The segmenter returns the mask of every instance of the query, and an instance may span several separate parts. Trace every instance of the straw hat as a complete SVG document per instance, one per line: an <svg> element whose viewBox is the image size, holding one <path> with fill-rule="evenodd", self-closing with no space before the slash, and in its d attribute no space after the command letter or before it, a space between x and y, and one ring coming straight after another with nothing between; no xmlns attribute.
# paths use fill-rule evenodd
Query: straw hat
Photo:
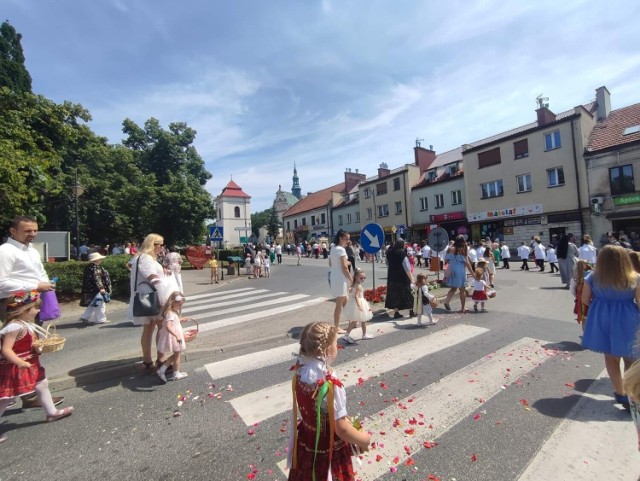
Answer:
<svg viewBox="0 0 640 481"><path fill-rule="evenodd" d="M100 260L107 258L106 257L97 252L96 252L89 254L89 262L94 262Z"/></svg>

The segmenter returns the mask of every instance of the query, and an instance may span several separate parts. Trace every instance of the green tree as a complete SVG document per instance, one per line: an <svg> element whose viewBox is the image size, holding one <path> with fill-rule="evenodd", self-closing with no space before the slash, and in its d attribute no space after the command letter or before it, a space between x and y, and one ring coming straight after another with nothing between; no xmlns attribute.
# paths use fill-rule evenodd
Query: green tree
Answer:
<svg viewBox="0 0 640 481"><path fill-rule="evenodd" d="M269 222L270 213L270 209L263 210L265 211L258 212L251 214L251 218L252 232L255 237L259 239L259 229L262 227L268 226Z"/></svg>
<svg viewBox="0 0 640 481"><path fill-rule="evenodd" d="M280 225L281 225L279 221L277 211L275 205L273 205L269 212L269 217L268 221L267 226L268 235L272 237L273 241L278 237Z"/></svg>
<svg viewBox="0 0 640 481"><path fill-rule="evenodd" d="M6 21L0 26L0 87L6 86L11 90L18 93L32 93L32 88L31 84L32 80L30 75L24 64L25 59L21 44L21 40L22 36L16 32L15 28Z"/></svg>

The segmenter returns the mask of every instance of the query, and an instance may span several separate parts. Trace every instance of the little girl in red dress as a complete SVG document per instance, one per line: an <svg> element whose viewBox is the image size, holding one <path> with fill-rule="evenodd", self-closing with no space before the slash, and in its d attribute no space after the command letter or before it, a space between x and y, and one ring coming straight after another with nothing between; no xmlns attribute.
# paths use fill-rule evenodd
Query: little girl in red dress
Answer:
<svg viewBox="0 0 640 481"><path fill-rule="evenodd" d="M37 336L33 321L38 313L41 302L38 291L22 292L15 293L4 301L2 319L3 323L0 332L1 349L0 354L0 417L15 397L35 392L38 399L46 412L46 421L53 422L73 414L73 407L68 407L59 411L55 408L45 375L45 371L39 360L40 351L32 345ZM0 443L6 440L6 436L0 433Z"/></svg>
<svg viewBox="0 0 640 481"><path fill-rule="evenodd" d="M356 479L352 464L352 443L363 452L368 450L371 436L365 431L357 430L347 417L346 404L346 391L329 366L335 360L337 353L337 329L334 325L324 322L314 322L304 327L300 339L300 354L293 380L293 390L294 394L293 411L294 421L291 425L288 465L290 469L288 481L352 481ZM316 438L317 422L320 422L320 436ZM316 409L319 402L321 410Z"/></svg>

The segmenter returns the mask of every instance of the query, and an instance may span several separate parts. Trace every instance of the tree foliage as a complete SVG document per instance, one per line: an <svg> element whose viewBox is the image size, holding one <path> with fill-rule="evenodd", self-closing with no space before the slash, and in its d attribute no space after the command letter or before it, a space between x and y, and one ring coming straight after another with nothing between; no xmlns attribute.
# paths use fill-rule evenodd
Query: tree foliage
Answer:
<svg viewBox="0 0 640 481"><path fill-rule="evenodd" d="M271 209L267 209L263 211L251 214L251 218L252 232L255 237L259 239L259 229L262 227L268 226Z"/></svg>
<svg viewBox="0 0 640 481"><path fill-rule="evenodd" d="M15 92L20 93L31 93L31 77L24 64L25 59L21 44L21 35L16 32L15 28L6 21L0 25L0 87L6 87Z"/></svg>
<svg viewBox="0 0 640 481"><path fill-rule="evenodd" d="M280 225L276 208L274 203L269 212L269 217L268 221L267 226L268 235L272 237L274 240L278 237Z"/></svg>

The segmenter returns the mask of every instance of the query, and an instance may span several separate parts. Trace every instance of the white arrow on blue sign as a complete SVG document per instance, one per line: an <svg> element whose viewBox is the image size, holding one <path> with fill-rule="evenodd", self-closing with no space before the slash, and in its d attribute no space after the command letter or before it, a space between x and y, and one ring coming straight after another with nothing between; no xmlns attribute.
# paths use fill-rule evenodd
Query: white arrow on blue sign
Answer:
<svg viewBox="0 0 640 481"><path fill-rule="evenodd" d="M366 253L374 254L380 250L384 242L384 233L382 227L374 223L365 225L361 232L360 239L360 243Z"/></svg>

